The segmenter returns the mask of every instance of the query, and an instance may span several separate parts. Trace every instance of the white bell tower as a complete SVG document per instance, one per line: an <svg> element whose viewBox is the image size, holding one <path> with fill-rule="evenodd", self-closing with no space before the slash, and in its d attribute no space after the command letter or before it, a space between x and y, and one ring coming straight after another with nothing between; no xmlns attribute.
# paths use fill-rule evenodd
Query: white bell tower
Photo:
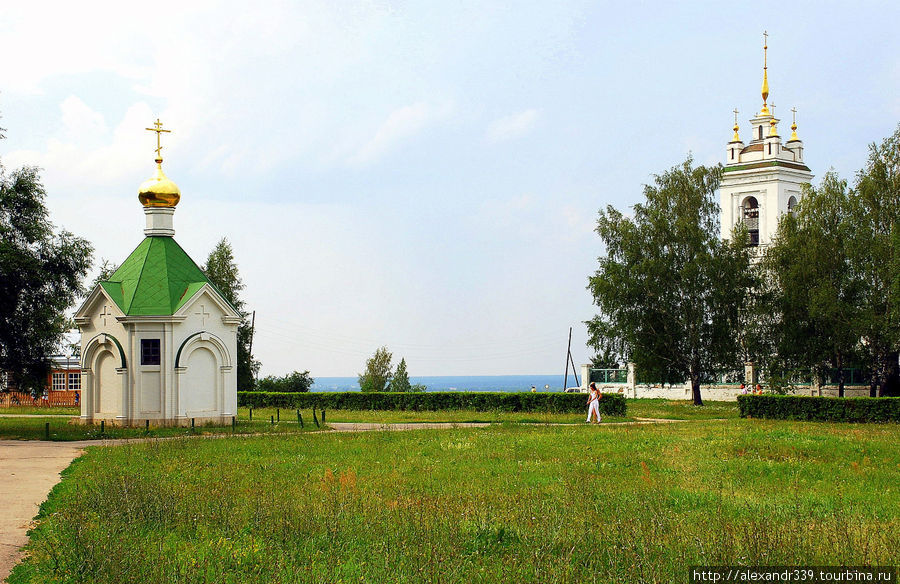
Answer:
<svg viewBox="0 0 900 584"><path fill-rule="evenodd" d="M777 129L778 120L774 115L774 106L767 103L769 92L767 77L767 43L764 43L764 75L762 89L763 106L759 113L751 119L751 139L747 145L740 139L736 108L733 139L726 146L726 162L720 187L721 223L721 239L729 239L735 226L742 221L748 226L752 246L763 249L772 242L781 215L792 210L801 197L803 184L811 182L813 175L804 162L803 142L797 137L796 109L792 109L794 116L791 138L783 143Z"/></svg>

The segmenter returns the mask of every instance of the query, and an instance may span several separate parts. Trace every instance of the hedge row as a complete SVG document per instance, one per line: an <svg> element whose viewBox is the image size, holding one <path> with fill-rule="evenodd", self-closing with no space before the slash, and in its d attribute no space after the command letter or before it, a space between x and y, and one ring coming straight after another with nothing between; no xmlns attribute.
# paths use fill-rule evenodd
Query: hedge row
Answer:
<svg viewBox="0 0 900 584"><path fill-rule="evenodd" d="M843 398L785 395L739 395L738 402L741 417L837 422L900 422L900 398Z"/></svg>
<svg viewBox="0 0 900 584"><path fill-rule="evenodd" d="M374 393L346 392L282 393L268 392L238 392L238 405L245 407L274 407L294 409L306 409L317 408L351 410L399 410L422 411L457 410L531 412L550 412L557 413L586 412L587 395L579 393L483 392L428 392L410 393L380 392ZM625 416L626 409L625 398L619 394L603 394L600 404L601 413L612 416Z"/></svg>

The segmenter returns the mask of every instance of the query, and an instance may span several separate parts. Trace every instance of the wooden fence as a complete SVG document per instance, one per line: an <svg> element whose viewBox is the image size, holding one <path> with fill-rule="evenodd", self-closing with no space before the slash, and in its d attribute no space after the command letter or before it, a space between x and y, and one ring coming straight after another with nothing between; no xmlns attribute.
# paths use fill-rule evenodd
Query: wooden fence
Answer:
<svg viewBox="0 0 900 584"><path fill-rule="evenodd" d="M0 408L11 408L24 406L31 407L73 407L79 405L80 391L50 391L43 395L39 395L35 398L32 398L31 394L20 392L4 392L0 393Z"/></svg>

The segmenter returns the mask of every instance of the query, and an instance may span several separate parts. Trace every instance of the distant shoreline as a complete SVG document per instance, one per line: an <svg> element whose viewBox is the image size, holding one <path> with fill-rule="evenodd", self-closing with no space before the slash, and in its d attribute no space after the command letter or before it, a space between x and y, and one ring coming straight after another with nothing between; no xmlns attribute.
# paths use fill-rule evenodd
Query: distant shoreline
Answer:
<svg viewBox="0 0 900 584"><path fill-rule="evenodd" d="M564 376L560 374L555 375L513 375L469 376L410 376L410 382L414 384L421 384L426 386L428 391L496 391L505 392L530 391L532 384L538 392L559 392L563 391ZM359 391L357 376L351 377L315 377L315 382L310 391L317 392ZM570 373L568 379L568 387L577 386L574 375Z"/></svg>

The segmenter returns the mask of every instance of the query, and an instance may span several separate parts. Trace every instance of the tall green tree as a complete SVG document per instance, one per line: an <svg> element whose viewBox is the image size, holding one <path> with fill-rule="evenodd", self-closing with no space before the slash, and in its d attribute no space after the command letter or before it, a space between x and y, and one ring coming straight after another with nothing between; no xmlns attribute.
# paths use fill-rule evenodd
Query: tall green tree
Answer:
<svg viewBox="0 0 900 584"><path fill-rule="evenodd" d="M256 384L256 375L260 366L260 362L254 359L251 353L252 335L252 329L248 312L244 309L245 305L239 294L244 288L234 257L231 245L226 238L222 238L211 251L203 269L209 279L223 295L241 315L242 321L238 328L237 339L237 383L239 390L246 391L254 389Z"/></svg>
<svg viewBox="0 0 900 584"><path fill-rule="evenodd" d="M11 372L22 389L38 389L44 386L49 364L47 357L59 349L61 340L69 325L65 312L83 292L82 281L91 264L92 247L88 241L63 230L55 234L44 202L46 194L36 167L24 167L8 173L0 164L0 369Z"/></svg>
<svg viewBox="0 0 900 584"><path fill-rule="evenodd" d="M379 392L386 391L392 379L392 354L388 351L387 347L381 347L375 351L372 357L366 361L366 368L364 373L358 375L358 381L361 391L366 392Z"/></svg>
<svg viewBox="0 0 900 584"><path fill-rule="evenodd" d="M771 331L773 354L770 370L776 376L787 371L809 368L821 383L828 369L833 367L839 370L839 395L844 396L844 373L859 345L860 336L855 325L862 286L852 267L850 256L855 228L849 209L851 200L846 181L842 180L833 172L828 172L818 188L807 187L800 203L793 212L781 217L775 240L762 263L766 280L775 292L771 295L770 314L776 315Z"/></svg>
<svg viewBox="0 0 900 584"><path fill-rule="evenodd" d="M409 378L405 358L401 358L400 364L398 364L390 385L390 391L397 392L410 392L412 388Z"/></svg>
<svg viewBox="0 0 900 584"><path fill-rule="evenodd" d="M866 166L858 173L856 187L850 201L850 211L854 228L849 254L853 277L863 283L857 316L858 332L863 340L861 347L873 368L872 395L884 395L892 378L896 378L898 355L900 348L900 125L894 133L879 145L871 144Z"/></svg>
<svg viewBox="0 0 900 584"><path fill-rule="evenodd" d="M741 308L754 285L746 230L737 229L729 242L719 240L719 208L715 198L722 167L694 167L690 156L685 162L654 178L654 184L644 187L644 202L634 206L632 218L610 206L600 212L596 230L605 244L606 252L588 286L601 313L587 323L591 345L599 352L609 350L609 354L635 363L639 371L667 384L690 380L694 404L702 405L700 383L703 376L724 368L734 368L740 365L739 321Z"/></svg>

